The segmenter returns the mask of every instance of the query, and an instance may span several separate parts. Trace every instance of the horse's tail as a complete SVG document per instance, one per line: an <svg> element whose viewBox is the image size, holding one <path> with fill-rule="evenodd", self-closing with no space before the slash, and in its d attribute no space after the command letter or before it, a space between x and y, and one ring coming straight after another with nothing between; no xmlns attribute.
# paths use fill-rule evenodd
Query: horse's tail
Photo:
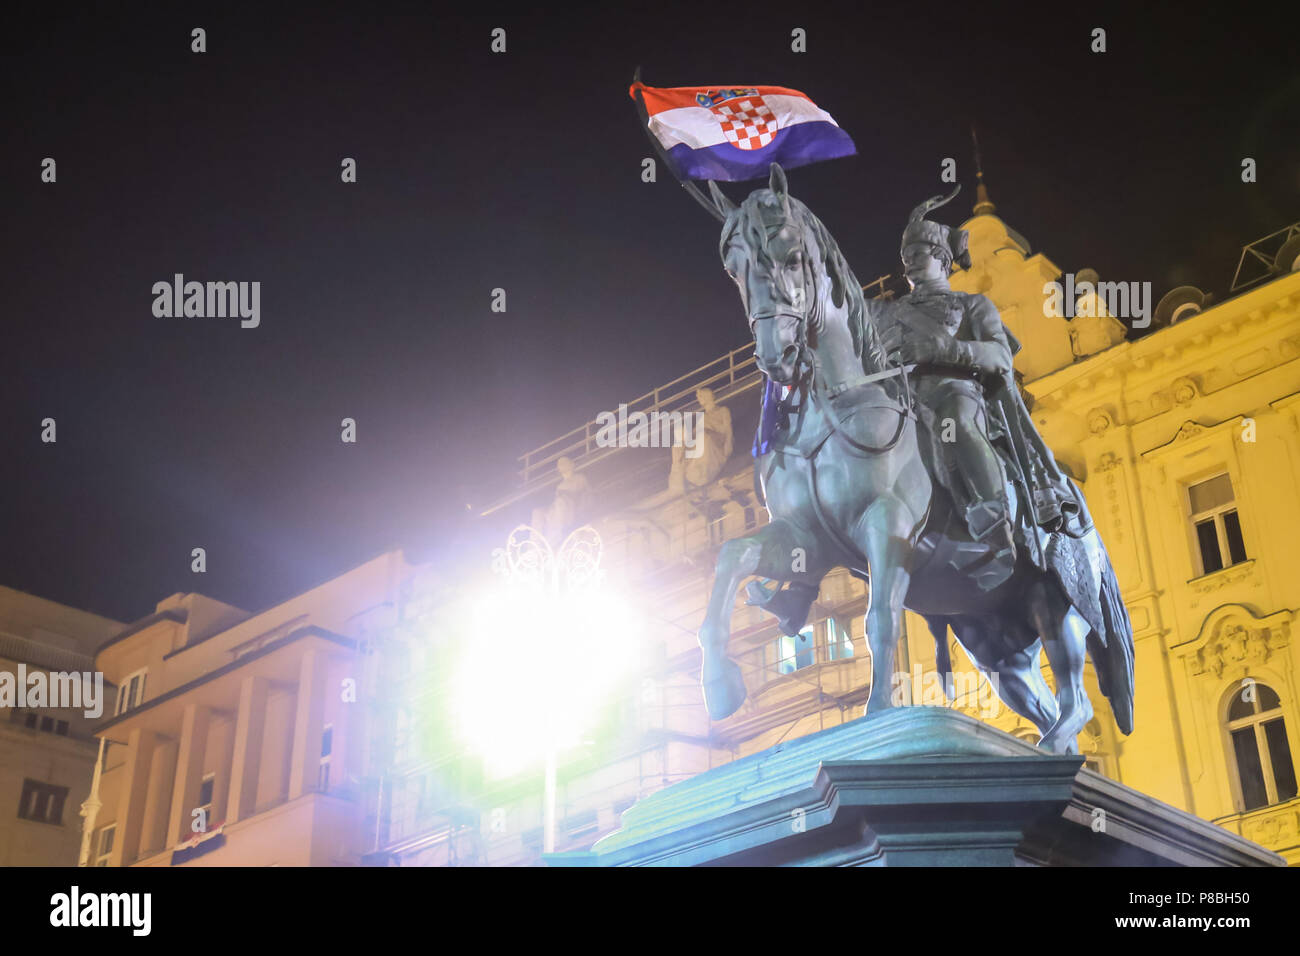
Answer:
<svg viewBox="0 0 1300 956"><path fill-rule="evenodd" d="M1134 673L1134 645L1131 621L1121 596L1119 584L1108 556L1103 554L1099 602L1105 633L1091 632L1088 638L1088 649L1096 670L1100 690L1110 703L1112 712L1121 731L1127 735L1133 730Z"/></svg>
<svg viewBox="0 0 1300 956"><path fill-rule="evenodd" d="M924 616L924 618L934 639L936 654L935 669L941 680L945 695L948 700L955 700L955 692L953 680L950 650L948 640L949 629L947 616Z"/></svg>

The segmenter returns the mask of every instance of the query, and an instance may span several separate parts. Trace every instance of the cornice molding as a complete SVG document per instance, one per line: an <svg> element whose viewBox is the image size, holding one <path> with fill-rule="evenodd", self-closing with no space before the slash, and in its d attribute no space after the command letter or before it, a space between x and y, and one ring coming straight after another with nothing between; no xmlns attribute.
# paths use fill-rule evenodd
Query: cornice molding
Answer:
<svg viewBox="0 0 1300 956"><path fill-rule="evenodd" d="M1091 387L1098 375L1144 371L1157 361L1173 359L1215 337L1228 335L1239 337L1244 326L1284 318L1300 297L1300 272L1276 279L1238 296L1213 305L1204 311L1135 341L1126 341L1027 383L1026 388L1039 400L1074 389L1084 390Z"/></svg>
<svg viewBox="0 0 1300 956"><path fill-rule="evenodd" d="M1215 436L1222 432L1240 424L1245 419L1241 414L1209 425L1192 420L1186 420L1169 440L1140 452L1141 457L1154 456L1173 447L1190 443Z"/></svg>

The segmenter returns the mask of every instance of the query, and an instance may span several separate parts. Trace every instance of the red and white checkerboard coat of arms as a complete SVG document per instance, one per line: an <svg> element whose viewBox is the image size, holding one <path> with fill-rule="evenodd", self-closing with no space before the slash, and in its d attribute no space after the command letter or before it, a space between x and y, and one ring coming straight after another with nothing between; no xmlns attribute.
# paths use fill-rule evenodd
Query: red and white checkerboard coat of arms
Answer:
<svg viewBox="0 0 1300 956"><path fill-rule="evenodd" d="M710 107L711 112L717 117L727 141L739 149L748 150L758 149L772 142L778 129L777 117L759 95L749 95L742 98Z"/></svg>

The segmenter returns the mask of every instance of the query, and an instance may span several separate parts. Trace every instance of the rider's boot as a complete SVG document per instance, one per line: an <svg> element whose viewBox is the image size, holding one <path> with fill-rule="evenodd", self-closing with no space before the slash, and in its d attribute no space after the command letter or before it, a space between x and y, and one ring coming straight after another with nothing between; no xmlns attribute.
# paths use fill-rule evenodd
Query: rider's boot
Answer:
<svg viewBox="0 0 1300 956"><path fill-rule="evenodd" d="M777 617L782 633L788 636L796 636L806 623L813 603L819 592L818 586L798 582L794 582L774 593L769 591L756 581L747 585L748 603L759 607Z"/></svg>
<svg viewBox="0 0 1300 956"><path fill-rule="evenodd" d="M968 529L973 539L981 546L984 556L966 569L982 590L992 590L1007 580L1014 570L1016 552L1014 543L1012 526L1004 501L980 501L968 507L965 515Z"/></svg>

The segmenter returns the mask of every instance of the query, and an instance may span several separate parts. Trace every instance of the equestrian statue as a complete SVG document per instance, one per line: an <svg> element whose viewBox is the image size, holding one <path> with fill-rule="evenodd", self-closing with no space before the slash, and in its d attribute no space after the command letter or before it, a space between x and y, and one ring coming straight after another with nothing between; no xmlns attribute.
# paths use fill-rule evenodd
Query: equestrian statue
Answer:
<svg viewBox="0 0 1300 956"><path fill-rule="evenodd" d="M867 298L828 230L805 205L790 195L783 169L773 163L768 184L736 206L711 182L710 199L724 220L719 249L727 274L736 282L755 344L756 362L766 378L755 452L756 480L772 520L754 534L724 544L699 639L703 651L701 680L709 716L721 720L738 710L747 695L739 666L725 655L736 592L747 577L749 600L775 615L784 634L795 635L804 626L824 575L839 566L870 583L866 630L873 664L867 715L889 708L904 607L924 617L936 641L938 669L951 696L949 629L1007 706L1037 726L1043 750L1076 754L1078 734L1093 715L1084 684L1085 655L1091 655L1100 686L1123 733L1133 730L1133 632L1113 568L1081 494L1038 434L1013 376L1012 359L1019 347L988 297L951 290L947 279L954 264L969 269L966 233L925 218L957 194L927 200L911 213L899 249L911 292L895 301ZM1040 651L1045 651L1058 689L1053 695L1039 669Z"/></svg>

